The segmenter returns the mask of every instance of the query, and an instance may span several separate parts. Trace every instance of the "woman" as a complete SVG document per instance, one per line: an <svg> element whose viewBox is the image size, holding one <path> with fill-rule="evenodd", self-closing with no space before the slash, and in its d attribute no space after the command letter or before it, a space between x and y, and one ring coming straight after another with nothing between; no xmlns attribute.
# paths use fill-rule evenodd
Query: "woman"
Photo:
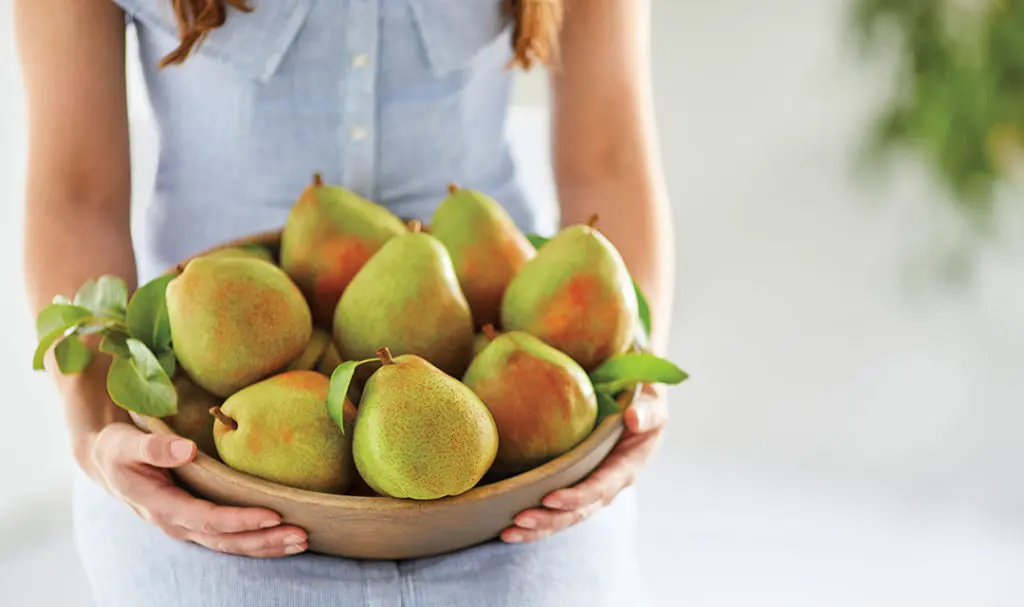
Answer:
<svg viewBox="0 0 1024 607"><path fill-rule="evenodd" d="M578 223L594 212L652 302L656 349L663 347L672 283L670 222L657 158L647 71L647 5L639 0L522 2L506 14L499 0L278 0L247 6L240 0L15 0L16 20L29 108L30 151L26 219L26 271L35 309L100 274L120 275L133 287L192 253L236 237L279 227L313 169L407 217L428 218L450 180L486 191L504 204L524 232L551 232L522 191L504 132L511 78L510 62L525 66L557 49L557 69L553 71L554 166L563 224ZM98 359L84 375L56 377L65 396L68 428L82 474L74 502L77 541L97 604L135 607L173 605L423 605L550 606L643 604L643 591L634 546L635 500L627 488L656 446L666 419L665 401L652 390L626 413L627 434L602 466L578 486L554 492L537 508L521 513L500 540L447 556L402 562L358 562L306 553L305 531L282 523L274 511L219 507L192 497L172 484L167 470L190 461L197 449L188 440L146 435L133 427L106 396L104 362ZM158 174L137 240L131 237L129 144L125 91L125 22L134 24L161 141Z"/></svg>

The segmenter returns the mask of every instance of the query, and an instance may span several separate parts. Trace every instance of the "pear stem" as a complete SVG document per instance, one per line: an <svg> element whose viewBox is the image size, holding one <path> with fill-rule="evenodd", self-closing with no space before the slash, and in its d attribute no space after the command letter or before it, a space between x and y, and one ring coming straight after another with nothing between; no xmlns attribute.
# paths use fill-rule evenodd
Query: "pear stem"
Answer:
<svg viewBox="0 0 1024 607"><path fill-rule="evenodd" d="M382 347L376 352L381 361L385 365L392 365L396 363L390 351L387 347Z"/></svg>
<svg viewBox="0 0 1024 607"><path fill-rule="evenodd" d="M598 222L599 216L596 212L589 217L589 218L586 225L589 227L593 228L596 224Z"/></svg>
<svg viewBox="0 0 1024 607"><path fill-rule="evenodd" d="M209 411L215 418L231 430L237 430L238 426L237 422L222 411L220 407L212 407Z"/></svg>
<svg viewBox="0 0 1024 607"><path fill-rule="evenodd" d="M492 324L486 324L482 329L483 333L485 334L488 339L492 341L498 337L497 331Z"/></svg>
<svg viewBox="0 0 1024 607"><path fill-rule="evenodd" d="M175 274L180 275L185 271L187 263L179 263L175 268Z"/></svg>
<svg viewBox="0 0 1024 607"><path fill-rule="evenodd" d="M458 185L454 183L450 183L448 186L448 190L449 194L455 194L460 189Z"/></svg>
<svg viewBox="0 0 1024 607"><path fill-rule="evenodd" d="M322 174L319 172L315 172L313 176L313 186L320 187L324 185Z"/></svg>
<svg viewBox="0 0 1024 607"><path fill-rule="evenodd" d="M412 233L420 233L423 227L421 220L413 219L408 223L408 227Z"/></svg>

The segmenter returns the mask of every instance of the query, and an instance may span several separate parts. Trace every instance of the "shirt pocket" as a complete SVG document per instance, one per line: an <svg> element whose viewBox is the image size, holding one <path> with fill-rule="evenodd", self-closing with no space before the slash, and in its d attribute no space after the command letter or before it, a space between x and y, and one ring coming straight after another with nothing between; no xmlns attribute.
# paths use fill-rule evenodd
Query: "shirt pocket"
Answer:
<svg viewBox="0 0 1024 607"><path fill-rule="evenodd" d="M503 7L503 0L408 0L425 53L430 72L435 77L442 77L470 67L478 56L494 48L496 44L507 43L508 38L505 34L510 30L513 20Z"/></svg>
<svg viewBox="0 0 1024 607"><path fill-rule="evenodd" d="M311 0L260 0L249 4L255 9L247 14L229 7L225 24L211 32L192 52L193 57L209 59L227 65L245 77L266 83L273 77L309 14ZM128 18L169 37L168 52L178 45L178 23L173 11L171 0L115 0L127 13Z"/></svg>

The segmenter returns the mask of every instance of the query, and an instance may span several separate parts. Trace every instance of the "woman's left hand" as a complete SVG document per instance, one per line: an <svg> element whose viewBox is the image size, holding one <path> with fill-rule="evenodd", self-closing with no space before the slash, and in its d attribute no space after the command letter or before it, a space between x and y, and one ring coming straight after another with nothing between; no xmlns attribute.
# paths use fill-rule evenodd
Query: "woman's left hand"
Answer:
<svg viewBox="0 0 1024 607"><path fill-rule="evenodd" d="M538 540L585 520L602 507L610 504L619 492L633 484L635 477L651 456L660 442L668 416L667 404L661 387L645 386L634 403L624 413L625 431L612 452L590 476L575 486L550 493L542 501L543 507L529 509L517 515L512 526L502 532L501 539L506 542L514 543Z"/></svg>

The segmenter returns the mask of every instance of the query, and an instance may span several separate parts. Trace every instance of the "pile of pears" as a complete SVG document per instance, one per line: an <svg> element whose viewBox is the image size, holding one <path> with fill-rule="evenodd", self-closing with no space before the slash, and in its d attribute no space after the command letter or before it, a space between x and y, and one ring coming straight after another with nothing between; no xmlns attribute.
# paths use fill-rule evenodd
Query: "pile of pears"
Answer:
<svg viewBox="0 0 1024 607"><path fill-rule="evenodd" d="M599 403L588 372L633 346L639 302L625 264L614 246L592 225L570 225L537 249L496 201L481 192L452 186L427 224L400 219L385 208L343 187L325 184L318 174L292 206L278 244L230 246L196 257L176 269L165 293L172 348L179 364L173 382L178 395L178 412L166 421L207 453L238 471L296 488L327 493L428 500L461 494L484 482L521 473L570 451L594 431Z"/></svg>

